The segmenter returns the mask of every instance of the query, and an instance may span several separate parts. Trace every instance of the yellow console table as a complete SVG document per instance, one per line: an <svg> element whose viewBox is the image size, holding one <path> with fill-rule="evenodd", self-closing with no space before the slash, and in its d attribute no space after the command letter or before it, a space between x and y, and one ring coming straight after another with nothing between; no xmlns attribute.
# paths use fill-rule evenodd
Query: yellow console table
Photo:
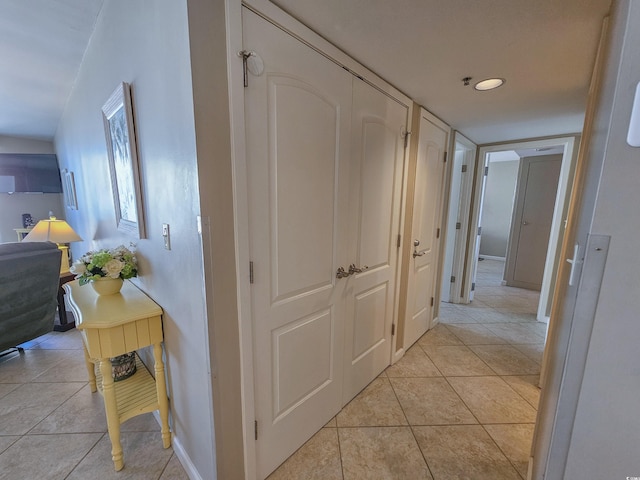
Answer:
<svg viewBox="0 0 640 480"><path fill-rule="evenodd" d="M76 328L81 331L91 391L96 392L97 387L103 393L109 435L112 445L112 457L116 472L124 467L122 447L120 441L120 424L136 415L159 410L161 421L161 432L164 448L169 448L171 441L168 419L168 404L161 344L163 340L162 321L162 309L133 284L126 279L119 294L98 296L89 285L80 286L76 280L64 285L69 304L76 319ZM137 372L130 378L117 382L112 379L110 358L139 349L153 345L155 380L137 358ZM96 363L100 368L96 376Z"/></svg>

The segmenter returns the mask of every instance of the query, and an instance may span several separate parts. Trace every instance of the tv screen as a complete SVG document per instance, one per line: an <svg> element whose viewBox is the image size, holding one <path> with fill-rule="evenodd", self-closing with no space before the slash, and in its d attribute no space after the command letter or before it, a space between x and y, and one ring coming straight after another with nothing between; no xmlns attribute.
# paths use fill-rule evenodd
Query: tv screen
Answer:
<svg viewBox="0 0 640 480"><path fill-rule="evenodd" d="M0 192L5 193L62 193L62 188L57 158L55 154L5 154L0 154Z"/></svg>

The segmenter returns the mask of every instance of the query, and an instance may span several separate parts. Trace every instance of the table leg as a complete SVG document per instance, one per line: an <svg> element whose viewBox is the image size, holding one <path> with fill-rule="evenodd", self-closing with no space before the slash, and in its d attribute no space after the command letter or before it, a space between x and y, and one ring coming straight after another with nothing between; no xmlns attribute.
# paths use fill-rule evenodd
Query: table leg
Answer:
<svg viewBox="0 0 640 480"><path fill-rule="evenodd" d="M95 366L94 363L89 356L86 346L83 341L83 350L84 354L85 362L89 378L89 382L90 390L94 394L97 390L95 370Z"/></svg>
<svg viewBox="0 0 640 480"><path fill-rule="evenodd" d="M75 320L69 321L67 316L64 299L65 291L63 288L64 284L70 281L74 278L72 274L68 273L60 277L60 281L59 286L57 297L58 306L59 324L54 324L53 330L59 332L65 332L75 327Z"/></svg>
<svg viewBox="0 0 640 480"><path fill-rule="evenodd" d="M120 471L124 466L123 459L123 452L120 440L120 424L117 409L115 387L112 375L110 358L104 358L100 360L100 365L102 376L104 402L107 421L108 431L112 446L112 458L114 465L116 471Z"/></svg>
<svg viewBox="0 0 640 480"><path fill-rule="evenodd" d="M171 439L168 421L168 399L166 391L165 375L164 368L164 363L162 359L162 348L160 343L158 343L153 346L155 364L154 365L156 388L156 392L158 401L160 418L161 418L161 432L164 448L168 448L171 444Z"/></svg>

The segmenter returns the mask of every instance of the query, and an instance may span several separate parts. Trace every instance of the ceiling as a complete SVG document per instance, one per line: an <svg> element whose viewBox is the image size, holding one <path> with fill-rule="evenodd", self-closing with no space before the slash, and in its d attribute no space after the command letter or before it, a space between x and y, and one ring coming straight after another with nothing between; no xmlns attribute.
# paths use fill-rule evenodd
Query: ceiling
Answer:
<svg viewBox="0 0 640 480"><path fill-rule="evenodd" d="M603 19L609 11L611 0L321 0L272 0L278 5L448 123L479 144L579 132L582 128L585 101ZM0 29L0 135L52 139L104 0L2 0ZM465 76L473 77L472 82L495 76L505 78L506 84L495 91L477 92L460 81Z"/></svg>
<svg viewBox="0 0 640 480"><path fill-rule="evenodd" d="M104 0L1 0L0 13L0 135L52 139L75 79L102 4Z"/></svg>

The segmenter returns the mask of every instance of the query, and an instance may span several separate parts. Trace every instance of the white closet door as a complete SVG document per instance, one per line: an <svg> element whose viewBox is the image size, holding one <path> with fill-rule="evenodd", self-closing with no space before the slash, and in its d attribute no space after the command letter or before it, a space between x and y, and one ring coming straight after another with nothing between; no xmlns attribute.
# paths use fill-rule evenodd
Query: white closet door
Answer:
<svg viewBox="0 0 640 480"><path fill-rule="evenodd" d="M424 110L420 119L418 150L415 178L411 244L414 249L404 254L411 256L409 260L407 298L405 321L404 347L408 348L426 332L431 326L435 293L435 283L437 272L439 239L437 233L439 226L442 203L442 191L445 170L444 157L448 142L448 130L432 121Z"/></svg>
<svg viewBox="0 0 640 480"><path fill-rule="evenodd" d="M258 76L249 75L246 93L246 115L250 240L250 252L254 267L252 293L256 419L258 423L257 468L259 478L264 478L336 414L341 407L343 374L345 279L335 278L338 267L347 267L348 165L352 77L349 73L248 10L243 9L244 49L255 52L264 62L265 72Z"/></svg>
<svg viewBox="0 0 640 480"><path fill-rule="evenodd" d="M404 132L408 118L408 107L397 102L359 79L354 78L353 85L352 136L349 189L350 194L349 213L349 260L361 271L349 277L347 285L347 305L345 343L345 370L343 400L345 404L349 401L389 365L391 354L391 329L394 312L394 300L398 259L397 236L399 232L400 210L404 153Z"/></svg>

